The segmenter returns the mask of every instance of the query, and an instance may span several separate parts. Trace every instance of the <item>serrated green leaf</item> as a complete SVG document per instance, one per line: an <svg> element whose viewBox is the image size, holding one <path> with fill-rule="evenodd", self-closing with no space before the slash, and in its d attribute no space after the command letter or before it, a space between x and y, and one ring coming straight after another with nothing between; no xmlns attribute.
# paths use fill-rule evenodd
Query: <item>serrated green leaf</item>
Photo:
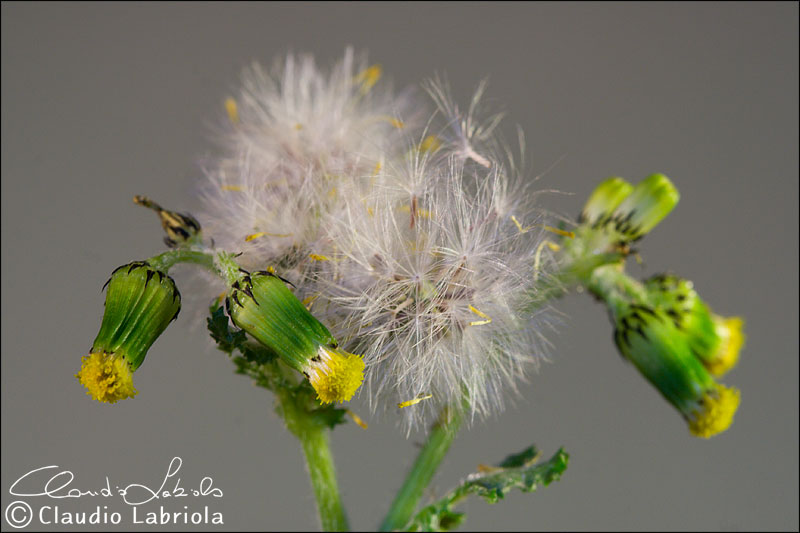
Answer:
<svg viewBox="0 0 800 533"><path fill-rule="evenodd" d="M248 361L261 365L277 361L278 356L268 348L254 342L245 341L240 343L236 347ZM240 333L245 334L241 330Z"/></svg>
<svg viewBox="0 0 800 533"><path fill-rule="evenodd" d="M211 316L207 320L207 326L211 336L217 344L219 349L230 354L240 345L246 341L246 336L243 331L229 328L229 320L223 308L219 307L211 312Z"/></svg>
<svg viewBox="0 0 800 533"><path fill-rule="evenodd" d="M311 415L316 423L327 427L331 429L338 425L346 422L346 418L347 411L344 409L335 407L334 404L326 404L315 408L311 411Z"/></svg>
<svg viewBox="0 0 800 533"><path fill-rule="evenodd" d="M502 462L498 464L498 467L503 468L508 468L521 467L533 463L538 459L539 453L535 446L531 446L526 449L516 454L512 454L505 458Z"/></svg>
<svg viewBox="0 0 800 533"><path fill-rule="evenodd" d="M561 448L548 461L536 465L536 460L539 454L533 445L519 453L510 455L496 467L483 467L479 472L472 474L456 488L443 498L419 511L408 526L408 531L449 531L459 526L466 518L465 514L453 511L454 506L471 494L480 496L490 503L496 503L514 488L524 492L533 492L540 486L547 486L553 481L559 479L567 467L569 455Z"/></svg>

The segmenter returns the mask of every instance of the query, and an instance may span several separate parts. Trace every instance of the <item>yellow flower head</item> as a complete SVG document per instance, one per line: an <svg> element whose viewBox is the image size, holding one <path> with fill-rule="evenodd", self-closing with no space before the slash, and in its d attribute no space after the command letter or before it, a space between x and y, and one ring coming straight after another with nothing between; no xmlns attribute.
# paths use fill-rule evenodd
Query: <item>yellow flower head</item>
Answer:
<svg viewBox="0 0 800 533"><path fill-rule="evenodd" d="M705 394L700 403L700 410L693 412L693 417L689 417L689 428L691 433L698 437L709 438L728 429L732 423L734 415L740 403L740 390L733 388L729 388L718 384L715 389Z"/></svg>
<svg viewBox="0 0 800 533"><path fill-rule="evenodd" d="M742 331L744 322L741 318L737 317L725 318L715 315L713 318L715 333L719 338L719 342L717 348L712 357L706 364L709 371L716 376L721 376L735 366L738 361L740 351L744 344L745 337Z"/></svg>
<svg viewBox="0 0 800 533"><path fill-rule="evenodd" d="M96 400L112 404L124 399L134 397L137 393L132 380L133 373L125 358L114 354L103 352L94 352L82 358L82 368L75 376L87 390L87 394Z"/></svg>
<svg viewBox="0 0 800 533"><path fill-rule="evenodd" d="M361 356L349 353L339 349L324 346L320 346L317 357L313 357L305 371L311 384L318 394L318 398L322 404L337 402L349 401L363 382L365 365Z"/></svg>

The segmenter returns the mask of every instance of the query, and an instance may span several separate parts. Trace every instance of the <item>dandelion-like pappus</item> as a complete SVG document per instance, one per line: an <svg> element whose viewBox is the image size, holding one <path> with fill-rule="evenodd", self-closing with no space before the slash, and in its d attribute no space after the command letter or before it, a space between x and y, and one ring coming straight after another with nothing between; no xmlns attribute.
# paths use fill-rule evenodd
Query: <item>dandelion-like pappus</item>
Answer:
<svg viewBox="0 0 800 533"><path fill-rule="evenodd" d="M505 391L511 391L543 352L541 329L536 322L543 309L529 310L533 283L545 262L534 262L541 238L538 215L522 175L496 135L500 114L480 117L480 99L486 87L481 84L464 115L452 100L446 83L438 79L426 85L433 110L427 122L419 119L421 104L411 107L409 97L394 97L377 82L378 66L354 68L352 52L326 77L306 58L298 64L291 56L272 78L257 66L248 71L227 139L229 153L209 170L210 186L205 189L206 210L199 215L220 247L243 252L240 263L262 269L273 266L294 283L298 294L351 352L364 355L370 402L394 408L405 403L403 415L410 428L444 405L467 408L471 414L485 415L502 408ZM425 396L424 402L408 402Z"/></svg>

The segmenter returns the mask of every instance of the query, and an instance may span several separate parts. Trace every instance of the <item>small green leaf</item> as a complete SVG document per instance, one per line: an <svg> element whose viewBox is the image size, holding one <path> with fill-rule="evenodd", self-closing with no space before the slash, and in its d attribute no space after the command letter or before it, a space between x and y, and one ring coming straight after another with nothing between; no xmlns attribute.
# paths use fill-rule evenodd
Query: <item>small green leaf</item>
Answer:
<svg viewBox="0 0 800 533"><path fill-rule="evenodd" d="M304 416L308 423L318 426L326 427L332 429L337 425L341 424L346 422L346 418L347 410L335 406L335 404L322 404L318 401L316 392L307 380L304 379L299 382L290 384L285 382L282 385L285 392L282 393L283 397L294 405L296 410L300 411Z"/></svg>
<svg viewBox="0 0 800 533"><path fill-rule="evenodd" d="M211 315L207 320L207 326L211 336L217 344L219 349L230 354L240 345L246 341L246 334L241 330L235 329L231 330L229 326L229 320L222 307L218 307L216 310L212 310Z"/></svg>
<svg viewBox="0 0 800 533"><path fill-rule="evenodd" d="M461 525L466 519L466 515L463 513L446 510L442 510L444 511L437 517L438 521L438 525L441 531L450 531L455 529Z"/></svg>
<svg viewBox="0 0 800 533"><path fill-rule="evenodd" d="M535 464L539 454L535 447L531 446L519 453L510 455L496 467L484 467L478 472L472 474L456 488L443 498L419 511L408 526L408 531L449 531L459 526L467 518L463 513L455 512L452 508L471 493L480 496L490 503L496 503L514 488L527 492L535 491L540 486L547 486L553 481L559 479L567 467L569 455L561 448L549 460L541 464Z"/></svg>
<svg viewBox="0 0 800 533"><path fill-rule="evenodd" d="M335 407L334 404L327 404L325 405L320 405L311 410L311 415L315 422L331 429L338 425L346 422L346 418L347 411L344 409Z"/></svg>
<svg viewBox="0 0 800 533"><path fill-rule="evenodd" d="M266 364L277 360L277 355L266 347L254 342L249 342L245 341L240 343L236 347L248 361L258 364ZM240 330L238 333L242 333L244 336L244 332Z"/></svg>
<svg viewBox="0 0 800 533"><path fill-rule="evenodd" d="M539 455L539 453L535 446L531 446L519 453L510 455L504 459L501 463L497 464L499 468L510 468L521 467L536 461Z"/></svg>

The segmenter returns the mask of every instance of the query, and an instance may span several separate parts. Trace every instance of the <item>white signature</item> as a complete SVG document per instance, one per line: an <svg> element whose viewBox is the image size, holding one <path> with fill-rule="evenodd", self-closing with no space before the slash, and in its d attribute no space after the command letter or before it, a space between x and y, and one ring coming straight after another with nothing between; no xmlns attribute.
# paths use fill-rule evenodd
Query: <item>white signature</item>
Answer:
<svg viewBox="0 0 800 533"><path fill-rule="evenodd" d="M182 458L174 457L170 463L165 476L157 489L153 489L144 484L132 483L122 487L118 485L112 490L108 476L105 477L105 486L95 490L84 490L74 487L70 487L74 479L73 473L68 470L60 470L59 466L53 465L41 467L30 471L19 478L9 489L9 493L15 496L30 497L45 496L56 499L90 497L113 497L116 493L126 504L134 506L144 504L156 499L176 498L192 496L197 497L206 496L220 498L224 495L222 490L213 486L213 480L210 476L203 477L197 488L186 490L181 485L181 479L176 477L182 465ZM44 484L39 486L42 488L32 492L15 490L18 484L27 479L37 480L42 475ZM55 469L56 473L50 475Z"/></svg>

